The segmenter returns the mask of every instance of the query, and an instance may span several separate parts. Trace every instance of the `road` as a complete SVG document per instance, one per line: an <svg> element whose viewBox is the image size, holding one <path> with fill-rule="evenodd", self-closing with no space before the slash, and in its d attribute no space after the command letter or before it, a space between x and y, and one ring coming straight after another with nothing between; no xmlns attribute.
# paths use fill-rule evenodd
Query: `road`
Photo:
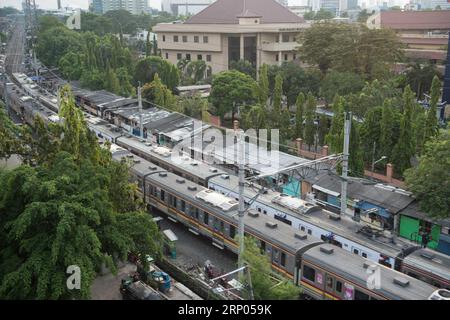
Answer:
<svg viewBox="0 0 450 320"><path fill-rule="evenodd" d="M6 53L6 62L5 60L6 67L6 71L10 74L20 72L24 72L25 68L24 62L25 46L25 23L23 18L18 18L15 23L13 32L10 40L7 46Z"/></svg>
<svg viewBox="0 0 450 320"><path fill-rule="evenodd" d="M210 241L203 237L197 236L190 232L180 223L175 223L164 217L164 219L161 223L161 230L170 229L175 233L178 238L177 245L177 258L173 260L178 266L188 271L193 266L199 266L203 268L205 260L208 260L220 270L227 272L231 271L237 268L237 256L234 254L226 250L221 250L213 246Z"/></svg>

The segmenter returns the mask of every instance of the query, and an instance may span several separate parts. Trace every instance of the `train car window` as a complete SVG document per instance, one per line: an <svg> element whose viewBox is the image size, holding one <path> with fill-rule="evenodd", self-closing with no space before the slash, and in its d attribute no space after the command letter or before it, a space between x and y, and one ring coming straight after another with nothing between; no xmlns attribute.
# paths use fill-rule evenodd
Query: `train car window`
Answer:
<svg viewBox="0 0 450 320"><path fill-rule="evenodd" d="M265 253L266 249L266 245L265 241L262 241L261 239L260 243L260 247L262 252Z"/></svg>
<svg viewBox="0 0 450 320"><path fill-rule="evenodd" d="M186 206L185 201L181 200L181 211L186 212Z"/></svg>
<svg viewBox="0 0 450 320"><path fill-rule="evenodd" d="M338 281L336 281L336 286L335 288L336 292L341 293L342 291L342 282Z"/></svg>
<svg viewBox="0 0 450 320"><path fill-rule="evenodd" d="M160 199L163 201L165 201L165 191L163 190L161 190L160 195Z"/></svg>
<svg viewBox="0 0 450 320"><path fill-rule="evenodd" d="M300 229L302 229L300 230L304 232L305 231L305 227L303 226L302 225Z"/></svg>
<svg viewBox="0 0 450 320"><path fill-rule="evenodd" d="M222 221L220 221L220 232L223 233L224 231L224 222Z"/></svg>
<svg viewBox="0 0 450 320"><path fill-rule="evenodd" d="M236 233L236 229L235 226L230 224L230 233L229 235L231 239L234 239Z"/></svg>
<svg viewBox="0 0 450 320"><path fill-rule="evenodd" d="M367 254L363 252L362 255L364 258L367 258Z"/></svg>
<svg viewBox="0 0 450 320"><path fill-rule="evenodd" d="M267 215L267 211L265 210L263 210L263 212L266 216Z"/></svg>
<svg viewBox="0 0 450 320"><path fill-rule="evenodd" d="M334 282L332 277L328 275L326 275L326 284L327 290L328 288L331 292L333 289L333 282Z"/></svg>
<svg viewBox="0 0 450 320"><path fill-rule="evenodd" d="M359 250L355 249L353 249L353 253L358 255L359 254Z"/></svg>
<svg viewBox="0 0 450 320"><path fill-rule="evenodd" d="M195 208L195 217L198 221L199 217L199 209L197 208Z"/></svg>
<svg viewBox="0 0 450 320"><path fill-rule="evenodd" d="M272 253L273 261L277 263L278 263L279 259L279 251L277 249L273 248Z"/></svg>
<svg viewBox="0 0 450 320"><path fill-rule="evenodd" d="M209 223L209 217L208 213L204 212L203 218L204 224L208 225Z"/></svg>
<svg viewBox="0 0 450 320"><path fill-rule="evenodd" d="M312 230L310 229L309 228L307 232L310 236L312 234Z"/></svg>
<svg viewBox="0 0 450 320"><path fill-rule="evenodd" d="M286 254L283 252L281 252L281 257L280 262L281 266L285 267L286 263Z"/></svg>
<svg viewBox="0 0 450 320"><path fill-rule="evenodd" d="M261 208L258 207L257 209L259 213L260 212L261 214Z"/></svg>
<svg viewBox="0 0 450 320"><path fill-rule="evenodd" d="M354 300L368 300L370 299L369 295L366 294L362 292L357 289L355 291Z"/></svg>
<svg viewBox="0 0 450 320"><path fill-rule="evenodd" d="M304 265L303 268L303 277L308 280L312 282L316 281L315 280L315 276L316 272L315 269L312 268L306 265Z"/></svg>

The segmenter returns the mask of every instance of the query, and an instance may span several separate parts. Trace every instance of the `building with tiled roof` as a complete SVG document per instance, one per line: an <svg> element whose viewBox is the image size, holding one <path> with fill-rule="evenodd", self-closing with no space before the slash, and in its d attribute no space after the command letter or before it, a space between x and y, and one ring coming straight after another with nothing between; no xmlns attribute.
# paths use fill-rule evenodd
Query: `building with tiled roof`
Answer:
<svg viewBox="0 0 450 320"><path fill-rule="evenodd" d="M406 46L406 55L414 59L423 59L430 60L434 62L445 61L446 57L446 47L448 40L448 35L450 28L450 10L420 11L401 11L394 10L390 11L382 11L368 18L367 25L370 28L388 28L393 30L399 35L400 39Z"/></svg>
<svg viewBox="0 0 450 320"><path fill-rule="evenodd" d="M296 59L295 49L298 45L295 38L299 31L309 26L304 20L276 1L272 0L218 0L183 23L161 23L152 28L158 38L158 45L164 58L175 64L181 59L196 60L204 60L210 67L212 74L228 69L231 61L245 60L249 61L257 68L263 64L280 64L284 61L291 61Z"/></svg>

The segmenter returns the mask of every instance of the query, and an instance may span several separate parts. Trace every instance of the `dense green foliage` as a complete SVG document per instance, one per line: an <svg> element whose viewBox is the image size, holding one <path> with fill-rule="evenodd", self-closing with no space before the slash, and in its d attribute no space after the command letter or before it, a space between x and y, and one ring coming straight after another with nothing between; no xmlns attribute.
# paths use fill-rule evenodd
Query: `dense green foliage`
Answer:
<svg viewBox="0 0 450 320"><path fill-rule="evenodd" d="M406 183L408 187L419 201L421 209L433 217L440 218L450 218L450 130L442 130L439 136L433 138L426 143L423 154L419 159L419 163L417 167L409 169L405 172Z"/></svg>
<svg viewBox="0 0 450 320"><path fill-rule="evenodd" d="M270 260L264 252L259 248L255 239L247 237L245 239L245 249L243 253L243 261L249 266L254 299L257 300L294 300L299 298L300 289L294 285L289 279L283 279L279 276L272 273ZM248 288L250 284L245 276L243 280L244 285Z"/></svg>
<svg viewBox="0 0 450 320"><path fill-rule="evenodd" d="M211 94L210 95L210 102L216 107L218 115L223 119L228 112L236 113L237 107L242 107L253 104L256 100L256 83L254 79L247 75L235 70L230 70L219 73L213 77ZM241 111L245 111L242 108Z"/></svg>
<svg viewBox="0 0 450 320"><path fill-rule="evenodd" d="M304 14L303 16L305 20L324 20L331 19L335 17L332 12L321 8L318 12L310 11Z"/></svg>
<svg viewBox="0 0 450 320"><path fill-rule="evenodd" d="M176 66L165 60L157 56L151 56L143 59L139 61L136 65L134 72L134 79L136 86L139 81L143 84L149 83L153 81L156 73L159 75L162 82L165 85L172 91L177 85L178 87L180 79L179 72Z"/></svg>
<svg viewBox="0 0 450 320"><path fill-rule="evenodd" d="M248 75L255 79L256 79L256 69L249 61L245 60L240 60L238 61L231 61L229 68L231 70L236 70Z"/></svg>
<svg viewBox="0 0 450 320"><path fill-rule="evenodd" d="M358 74L367 79L385 78L389 70L390 64L399 60L402 56L401 44L396 35L392 30L386 29L368 29L365 25L347 24L340 24L329 22L317 22L307 29L300 33L298 39L300 46L299 51L303 60L313 65L317 65L324 75L329 69L333 69L343 72L352 72Z"/></svg>
<svg viewBox="0 0 450 320"><path fill-rule="evenodd" d="M129 252L159 256L161 240L157 227L148 214L143 212L143 206L137 195L137 186L128 182L129 177L127 164L112 161L108 148L100 148L95 135L88 130L80 110L75 106L74 99L69 88L65 86L61 91L61 117L65 118L63 125L44 126L41 120L36 121L35 137L32 141L22 140L21 144L29 144L34 151L33 167L24 164L12 171L0 171L0 286L0 299L86 299L90 297L90 286L98 271L104 266L115 272L119 260L125 260ZM65 282L69 276L66 272L70 265L79 266L81 273L81 289L69 290ZM0 155L7 156L16 151L0 146Z"/></svg>
<svg viewBox="0 0 450 320"><path fill-rule="evenodd" d="M142 94L143 98L154 103L159 106L176 111L175 97L174 97L169 89L164 85L159 77L158 73L155 73L153 81L144 85L142 89Z"/></svg>

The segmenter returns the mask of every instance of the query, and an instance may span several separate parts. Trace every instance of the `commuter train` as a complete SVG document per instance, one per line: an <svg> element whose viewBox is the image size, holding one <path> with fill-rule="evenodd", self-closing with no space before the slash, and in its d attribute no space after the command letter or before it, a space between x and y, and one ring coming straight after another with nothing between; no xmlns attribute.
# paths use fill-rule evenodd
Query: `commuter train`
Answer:
<svg viewBox="0 0 450 320"><path fill-rule="evenodd" d="M395 300L399 299L422 300L432 297L445 299L447 291L443 290L437 291L436 287L407 275L349 252L300 230L295 229L255 210L249 209L244 218L245 234L256 239L261 251L266 253L270 260L273 269L292 281L303 289L304 294L315 299L356 300ZM131 180L136 182L148 207L153 211L163 213L172 221L181 223L193 233L210 239L215 247L237 253L238 244L236 240L238 229L238 201L181 177L149 162L115 145L112 152L114 160L130 162Z"/></svg>
<svg viewBox="0 0 450 320"><path fill-rule="evenodd" d="M309 255L303 254L314 247L327 247L320 252L327 251L345 258L342 263L345 272L345 260L357 262L371 260L387 272L389 266L394 274L398 274L397 270L441 288L449 288L450 262L446 256L434 252L432 259L428 249L418 250L414 248L391 248L392 246L362 239L351 239L359 248L344 240L353 231L345 229L345 225L331 231L331 227L336 221L326 223L322 214L327 212L305 203L298 205L284 195L265 191L260 201L254 201L245 220L247 233L260 240L261 247L270 254L273 267L305 288L306 293L321 290L323 298L348 298L352 284L348 287L345 295L338 289L344 284L339 279L348 276L353 279L356 275L334 275L333 294L323 286L327 268L317 271L317 283L313 283L304 277L303 269ZM135 162L130 171L143 192L143 197L149 206L165 213L173 220L181 222L189 228L191 232L211 238L215 246L237 252L234 237L236 233L236 208L237 202L233 193L238 187L230 185L230 190L226 191L225 186L231 176L219 169L210 166L202 162L197 162L185 156L180 157L181 161L173 162L170 156L171 149L145 143L137 138L121 133L105 121L104 127L109 127L108 134L116 132L116 137L104 137L112 142L119 142L122 147L140 155L142 158L116 146L116 154L124 154ZM12 108L16 113L25 117L28 124L33 124L35 118L38 113L47 123L60 121L55 112L41 105L33 104L27 96L17 91L17 98ZM90 123L89 128L101 136L99 129L101 119L97 118L97 123ZM365 293L374 298L390 298L395 296L372 293L362 288ZM406 297L406 289L398 294L399 298L422 299L427 297L410 296ZM292 228L292 216L304 222ZM445 290L432 296L439 299L446 296ZM245 190L256 189L261 187L249 184ZM190 184L188 188L177 190L176 186ZM297 242L304 238L311 240L308 244ZM366 296L357 294L353 291L353 299ZM224 210L221 206L216 204L220 202L230 210ZM421 283L413 278L408 277L412 283ZM274 211L266 210L263 206L272 207ZM185 214L187 206L194 209ZM319 233L314 230L320 227L324 230ZM400 284L393 281L395 290ZM329 219L335 219L329 212ZM155 153L151 157L150 149ZM322 212L321 218L317 212ZM337 245L331 247L329 243ZM416 252L415 256L410 254Z"/></svg>

